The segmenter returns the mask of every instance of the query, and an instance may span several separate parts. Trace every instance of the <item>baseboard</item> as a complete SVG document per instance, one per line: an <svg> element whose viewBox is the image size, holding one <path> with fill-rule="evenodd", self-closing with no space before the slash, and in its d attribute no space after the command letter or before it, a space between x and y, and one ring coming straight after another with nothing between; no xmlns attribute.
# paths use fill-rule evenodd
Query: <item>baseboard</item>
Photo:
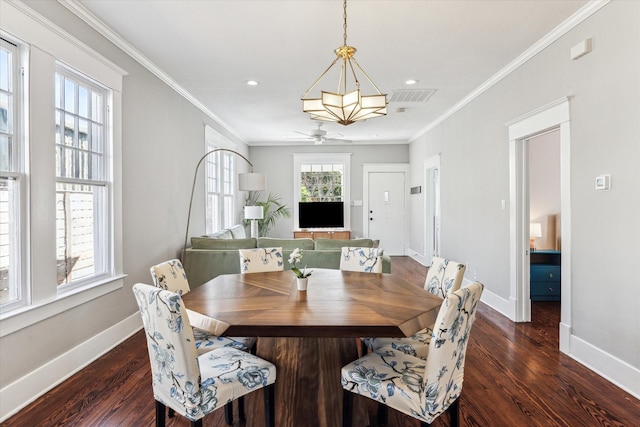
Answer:
<svg viewBox="0 0 640 427"><path fill-rule="evenodd" d="M482 302L497 311L511 320L515 319L515 302L503 298L492 292L485 287L482 294L481 299ZM465 277L463 280L462 287L465 287L475 282Z"/></svg>
<svg viewBox="0 0 640 427"><path fill-rule="evenodd" d="M79 371L101 356L108 352L142 328L141 315L137 312L124 320L95 336L10 384L0 389L0 422L4 421L27 405Z"/></svg>
<svg viewBox="0 0 640 427"><path fill-rule="evenodd" d="M425 258L424 255L410 248L408 248L407 253L408 251L408 256L424 266L427 266L431 263L427 263Z"/></svg>
<svg viewBox="0 0 640 427"><path fill-rule="evenodd" d="M586 367L635 397L640 400L640 369L637 368L598 348L578 337L571 335L570 340L570 352L568 355Z"/></svg>

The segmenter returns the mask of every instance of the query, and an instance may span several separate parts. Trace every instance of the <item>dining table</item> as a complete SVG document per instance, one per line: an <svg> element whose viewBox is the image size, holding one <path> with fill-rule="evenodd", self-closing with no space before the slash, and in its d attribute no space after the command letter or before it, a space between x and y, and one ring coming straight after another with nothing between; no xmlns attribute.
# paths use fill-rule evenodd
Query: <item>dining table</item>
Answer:
<svg viewBox="0 0 640 427"><path fill-rule="evenodd" d="M340 368L358 358L357 337L407 337L434 323L443 299L395 275L384 273L370 273L314 268L305 292L297 289L295 274L289 270L270 272L220 275L193 289L182 297L192 326L209 330L215 324L216 333L228 336L257 336L257 355L275 364L277 371L275 395L275 425L282 427L337 427L342 425L342 387L340 381ZM264 409L262 399L251 394L246 397L247 426L263 425ZM355 426L365 426L369 424L364 398L355 395L353 413Z"/></svg>

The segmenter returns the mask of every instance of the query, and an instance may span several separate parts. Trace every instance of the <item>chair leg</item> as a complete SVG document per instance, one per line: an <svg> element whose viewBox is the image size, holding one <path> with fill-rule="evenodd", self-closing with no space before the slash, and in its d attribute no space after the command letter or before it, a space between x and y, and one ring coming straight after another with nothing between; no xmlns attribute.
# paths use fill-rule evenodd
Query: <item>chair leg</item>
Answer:
<svg viewBox="0 0 640 427"><path fill-rule="evenodd" d="M342 423L343 427L352 427L352 417L353 397L352 393L348 391L343 389L343 412Z"/></svg>
<svg viewBox="0 0 640 427"><path fill-rule="evenodd" d="M384 426L387 424L388 418L388 407L382 403L378 403L377 413L378 425L380 426Z"/></svg>
<svg viewBox="0 0 640 427"><path fill-rule="evenodd" d="M244 396L240 396L237 401L238 401L238 413L240 421L246 421L244 401Z"/></svg>
<svg viewBox="0 0 640 427"><path fill-rule="evenodd" d="M201 417L200 419L199 419L195 421L191 421L191 427L203 427L203 422Z"/></svg>
<svg viewBox="0 0 640 427"><path fill-rule="evenodd" d="M225 423L229 425L233 425L233 407L232 402L230 402L225 405L224 409Z"/></svg>
<svg viewBox="0 0 640 427"><path fill-rule="evenodd" d="M175 416L175 412L173 408L169 408L168 413L169 418L173 418Z"/></svg>
<svg viewBox="0 0 640 427"><path fill-rule="evenodd" d="M459 427L459 396L449 407L448 409L450 416L450 427Z"/></svg>
<svg viewBox="0 0 640 427"><path fill-rule="evenodd" d="M165 427L165 418L166 406L162 403L156 400L155 402L156 422L156 427Z"/></svg>
<svg viewBox="0 0 640 427"><path fill-rule="evenodd" d="M265 427L275 427L275 384L273 383L264 388L264 395L265 417Z"/></svg>
<svg viewBox="0 0 640 427"><path fill-rule="evenodd" d="M361 357L368 354L368 347L366 343L364 341L360 340L360 351L361 355L358 355Z"/></svg>

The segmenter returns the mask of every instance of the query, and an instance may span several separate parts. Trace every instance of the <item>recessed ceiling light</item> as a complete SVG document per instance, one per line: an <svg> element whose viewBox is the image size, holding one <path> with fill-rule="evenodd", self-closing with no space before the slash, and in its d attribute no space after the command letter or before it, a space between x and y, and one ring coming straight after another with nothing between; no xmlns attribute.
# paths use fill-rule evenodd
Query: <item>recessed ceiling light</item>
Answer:
<svg viewBox="0 0 640 427"><path fill-rule="evenodd" d="M418 80L413 79L409 79L405 81L405 84L408 85L413 85L419 82L418 81Z"/></svg>
<svg viewBox="0 0 640 427"><path fill-rule="evenodd" d="M247 80L246 83L247 85L252 86L257 86L259 84L258 81L252 80Z"/></svg>

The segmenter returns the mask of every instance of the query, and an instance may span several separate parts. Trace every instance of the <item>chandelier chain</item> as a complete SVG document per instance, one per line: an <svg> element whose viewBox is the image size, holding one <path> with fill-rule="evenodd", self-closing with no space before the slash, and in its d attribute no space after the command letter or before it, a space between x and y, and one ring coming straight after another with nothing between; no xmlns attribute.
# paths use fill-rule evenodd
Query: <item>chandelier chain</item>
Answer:
<svg viewBox="0 0 640 427"><path fill-rule="evenodd" d="M343 38L344 42L344 46L347 46L347 2L348 1L344 0L343 7L343 18L344 22L343 25L344 33Z"/></svg>

